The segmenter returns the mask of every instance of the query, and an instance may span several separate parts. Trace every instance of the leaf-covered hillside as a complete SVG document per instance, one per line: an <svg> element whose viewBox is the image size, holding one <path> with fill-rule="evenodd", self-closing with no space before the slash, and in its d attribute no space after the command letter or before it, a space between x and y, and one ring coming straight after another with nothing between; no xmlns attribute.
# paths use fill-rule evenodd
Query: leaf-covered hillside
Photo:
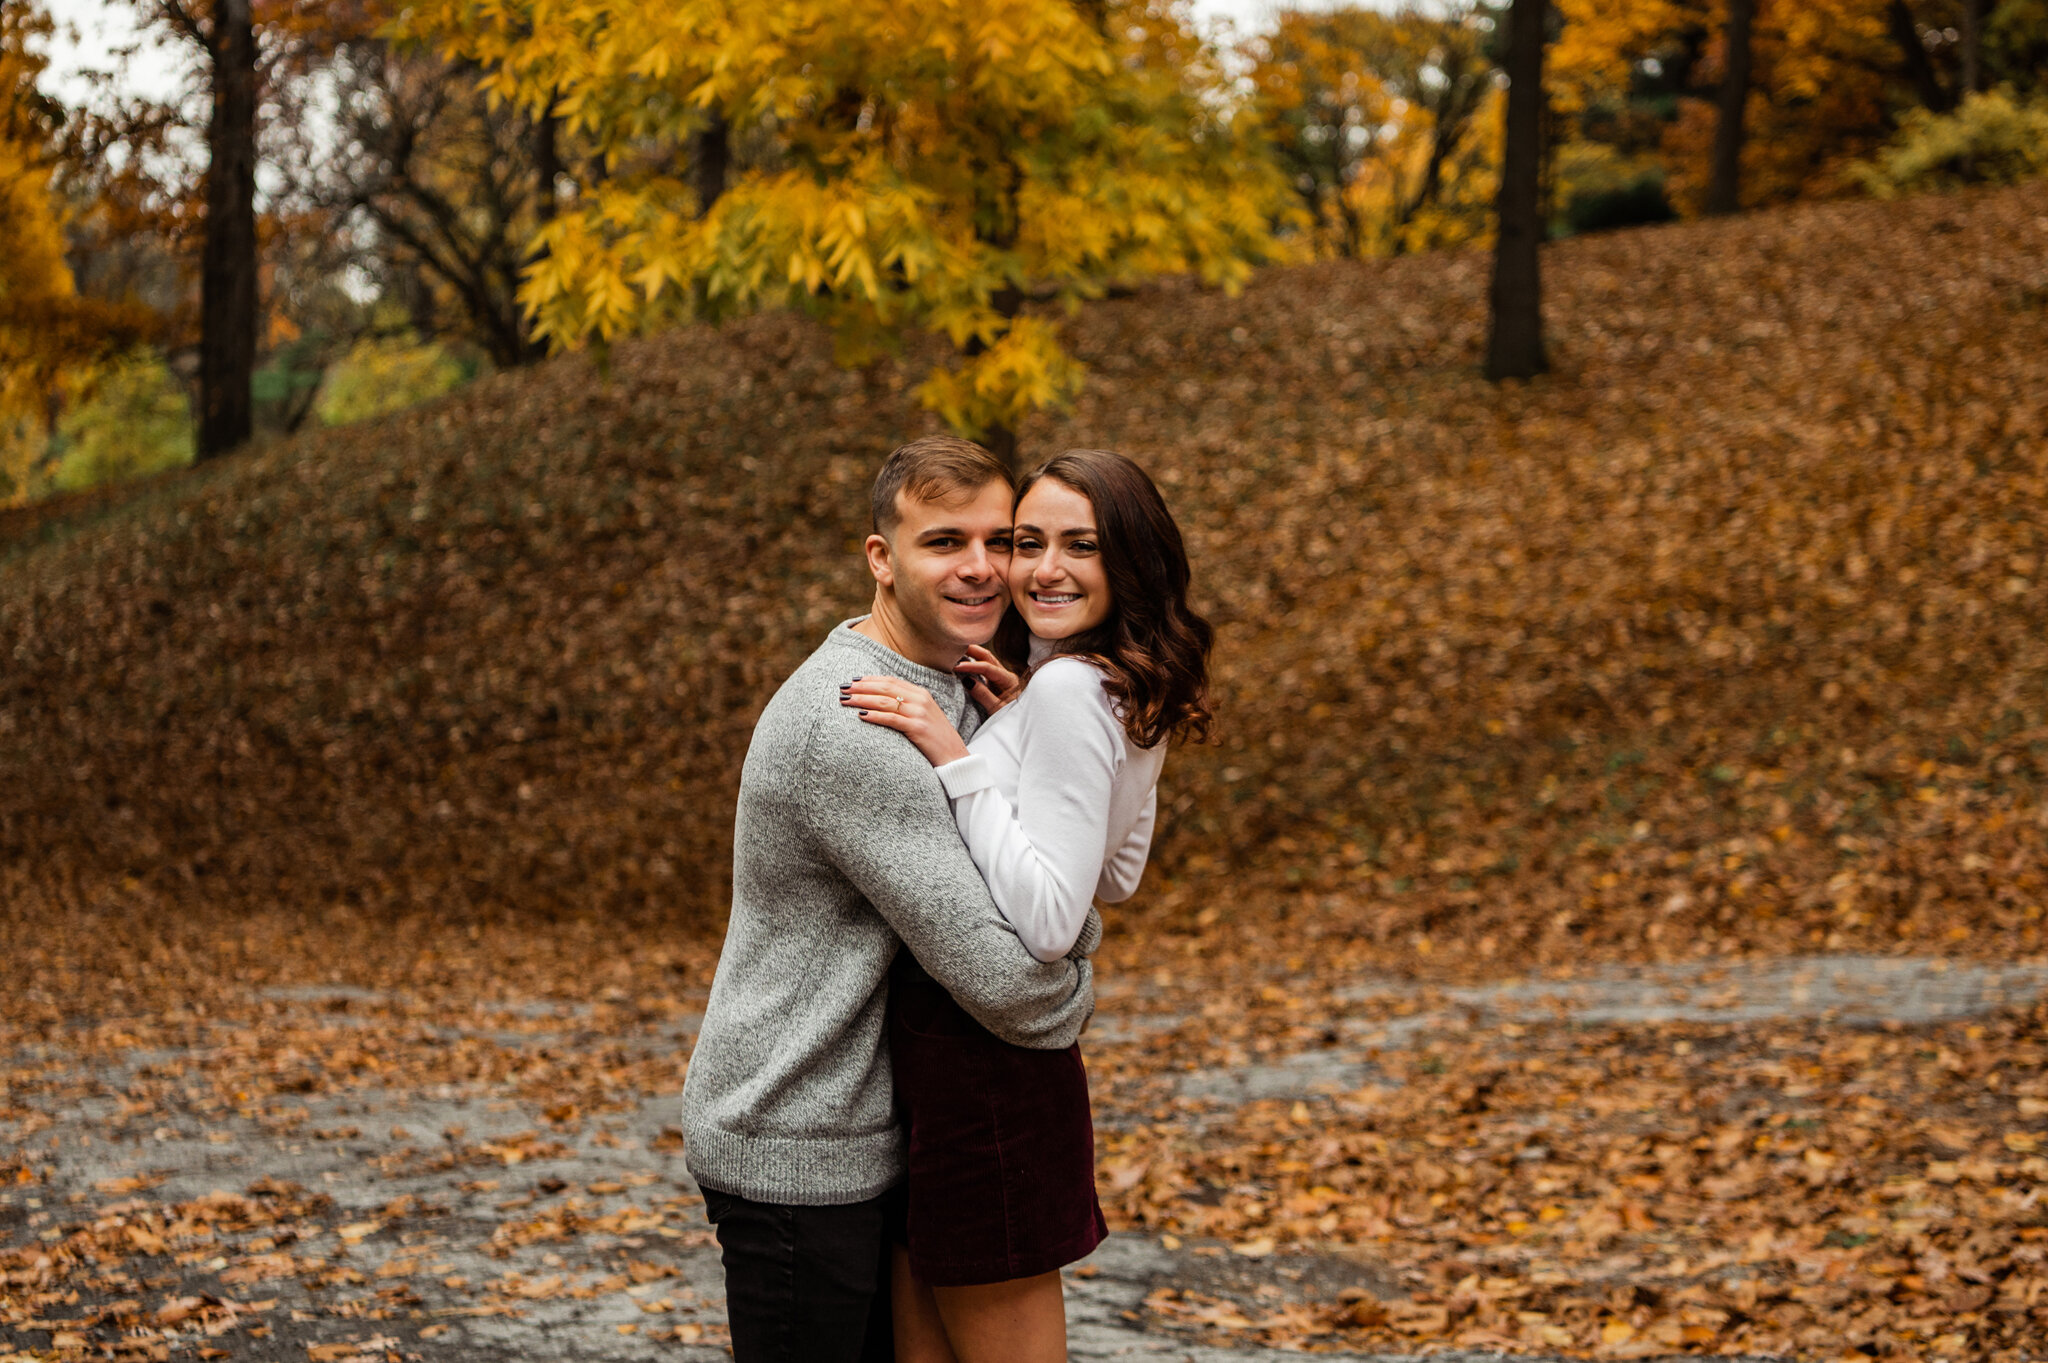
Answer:
<svg viewBox="0 0 2048 1363"><path fill-rule="evenodd" d="M1223 741L1168 764L1164 845L1138 914L1162 926L1265 906L1329 931L1457 959L1951 938L1979 950L2039 947L2047 728L2048 186L1887 204L1840 203L1567 241L1546 256L1555 375L1498 390L1478 379L1486 260L1464 253L1266 272L1237 299L1170 286L1092 308L1073 327L1092 379L1075 413L1026 425L1024 447L1114 446L1156 472L1191 530L1202 600L1219 622ZM882 453L929 424L907 392L928 356L849 374L810 325L782 315L621 346L608 379L582 357L495 379L401 418L327 432L152 487L129 503L0 531L0 893L17 928L60 904L360 906L446 915L594 911L715 929L723 909L733 789L753 714L828 625L862 608L865 485Z"/></svg>

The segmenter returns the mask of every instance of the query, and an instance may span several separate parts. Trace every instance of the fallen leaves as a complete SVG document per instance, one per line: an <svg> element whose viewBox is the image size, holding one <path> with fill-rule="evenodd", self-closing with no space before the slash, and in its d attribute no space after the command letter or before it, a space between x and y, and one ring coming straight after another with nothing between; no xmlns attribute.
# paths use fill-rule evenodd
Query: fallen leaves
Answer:
<svg viewBox="0 0 2048 1363"><path fill-rule="evenodd" d="M1101 979L1168 1021L1135 1041L1087 1043L1101 1100L1103 1197L1118 1225L1264 1271L1295 1252L1358 1257L1398 1276L1383 1294L1251 1304L1193 1285L1148 1299L1159 1324L1310 1346L2001 1357L2048 1333L2044 1041L2039 1010L1913 1029L1691 1023L1606 1029L1529 1018L1387 1044L1361 1082L1222 1110L1178 1093L1184 1073L1313 1054L1340 1020L1394 1025L1451 1011L1441 998L1355 1004L1336 991L1374 973L1440 986L1538 970L1564 990L1588 962L1854 949L2016 958L2042 950L2042 784L2048 316L2004 301L2048 264L2040 187L1930 201L1834 205L1564 243L1549 258L1557 375L1497 390L1470 375L1482 327L1483 260L1459 254L1269 273L1235 300L1168 285L1089 310L1073 334L1096 373L1071 418L1033 418L1026 443L1126 448L1157 472L1192 542L1203 607L1217 618L1224 743L1174 756L1148 893L1112 914ZM5 561L0 603L0 943L26 983L0 997L9 1196L44 1191L59 1155L30 1149L65 1103L107 1099L106 1135L167 1142L233 1117L282 1140L363 1141L310 1112L364 1091L503 1095L535 1129L474 1135L413 1124L362 1156L364 1179L446 1173L464 1195L505 1194L493 1243L507 1254L607 1235L701 1244L683 1209L556 1165L609 1116L676 1089L717 946L736 771L759 702L832 622L861 608L864 486L881 451L921 428L891 364L847 375L803 322L779 317L622 345L607 383L573 360L494 380L433 409L229 461L55 533L46 507ZM6 1323L153 1357L169 1329L203 1338L225 1304L159 1326L135 1266L395 1294L421 1275L370 1260L410 1211L348 1220L285 1184L157 1205L146 1172L101 1188L113 1207L44 1207L0 1253ZM656 1281L563 1272L495 1276L470 1316ZM87 1062L146 1053L118 1095L97 1093ZM61 1303L85 1283L134 1308L92 1319ZM1695 1003L1735 1013L1740 991L1703 978Z"/></svg>
<svg viewBox="0 0 2048 1363"><path fill-rule="evenodd" d="M1030 420L1026 445L1126 448L1157 472L1191 540L1202 607L1216 617L1223 744L1175 756L1151 892L1117 924L1311 912L1371 949L1448 970L1621 955L1929 943L1977 953L2039 949L2043 889L2028 850L2039 791L2043 655L2044 317L2009 300L2048 264L2039 186L1937 199L1819 205L1558 243L1545 272L1557 373L1496 389L1472 373L1484 326L1484 258L1468 252L1266 271L1237 299L1167 283L1087 310L1072 331L1093 378L1071 416ZM736 771L758 703L833 622L861 608L864 486L880 453L926 424L903 390L922 357L841 372L821 331L783 315L621 344L606 380L576 358L501 377L399 419L320 433L189 477L57 535L41 510L0 580L0 877L25 921L48 921L71 903L145 920L286 904L317 913L624 915L636 950L671 951L678 922L711 932L724 905ZM40 981L11 1006L52 1020L74 958L28 936L22 959ZM348 1065L307 1051L264 1077L286 1093L349 1080ZM223 969L291 976L289 958L234 944ZM1955 228L1925 252L1932 220Z"/></svg>
<svg viewBox="0 0 2048 1363"><path fill-rule="evenodd" d="M402 1363L401 1341L392 1337L380 1336L358 1342L349 1341L323 1344L309 1344L305 1346L309 1363L388 1363Z"/></svg>
<svg viewBox="0 0 2048 1363"><path fill-rule="evenodd" d="M1207 1236L1236 1253L1349 1256L1401 1277L1406 1295L1353 1290L1316 1309L1312 1330L1219 1296L1156 1292L1146 1306L1159 1325L1278 1342L1323 1341L1370 1353L1428 1340L1470 1348L1569 1350L1616 1358L1700 1351L1835 1357L1844 1347L1886 1357L1936 1356L1959 1336L1972 1357L2013 1358L2048 1325L2048 1216L2037 1196L2048 1160L2029 1152L2048 1132L2014 1126L2018 1098L2048 1092L2048 1004L1923 1030L1860 1031L1783 1023L1752 1031L1702 1024L1464 1028L1377 1059L1384 1076L1367 1097L1341 1091L1313 1101L1306 1130L1291 1102L1262 1101L1213 1115L1207 1128L1159 1122L1153 1076L1170 1056L1211 1064L1275 1034L1289 1012L1197 1018L1131 1047L1094 1055L1107 1169L1143 1172L1101 1185L1112 1223L1172 1241ZM1483 1085L1484 1110L1458 1099Z"/></svg>

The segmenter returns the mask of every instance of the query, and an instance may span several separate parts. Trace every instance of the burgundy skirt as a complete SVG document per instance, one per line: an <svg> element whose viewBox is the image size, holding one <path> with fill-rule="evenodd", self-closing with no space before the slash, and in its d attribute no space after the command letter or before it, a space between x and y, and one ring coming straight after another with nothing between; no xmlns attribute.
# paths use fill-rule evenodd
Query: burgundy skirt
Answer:
<svg viewBox="0 0 2048 1363"><path fill-rule="evenodd" d="M895 974L890 985L889 1035L896 1101L908 1135L908 1196L904 1239L917 1274L932 1286L967 1286L1036 1276L1084 1258L1106 1237L1107 1229L1095 1190L1093 1132L1086 1076L1078 1045L1055 1051L1020 1048L999 1040L959 1007L940 985Z"/></svg>

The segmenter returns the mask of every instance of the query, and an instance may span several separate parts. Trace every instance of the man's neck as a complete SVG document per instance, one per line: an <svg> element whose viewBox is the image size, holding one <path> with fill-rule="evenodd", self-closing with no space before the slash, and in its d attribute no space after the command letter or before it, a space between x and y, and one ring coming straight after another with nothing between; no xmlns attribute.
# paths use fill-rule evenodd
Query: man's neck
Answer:
<svg viewBox="0 0 2048 1363"><path fill-rule="evenodd" d="M851 627L856 631L870 637L904 658L941 672L951 673L964 652L949 641L934 642L923 638L907 627L887 597L878 593L868 616Z"/></svg>

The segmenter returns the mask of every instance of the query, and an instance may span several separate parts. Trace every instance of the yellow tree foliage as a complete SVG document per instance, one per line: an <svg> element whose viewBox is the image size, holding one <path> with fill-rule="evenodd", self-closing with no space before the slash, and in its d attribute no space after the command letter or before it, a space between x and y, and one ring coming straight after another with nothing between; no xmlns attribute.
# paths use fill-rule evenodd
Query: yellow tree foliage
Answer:
<svg viewBox="0 0 2048 1363"><path fill-rule="evenodd" d="M1688 27L1713 22L1705 4L1678 0L1552 0L1562 23L1545 56L1545 84L1552 110L1562 114L1575 114L1598 102L1626 95L1637 63L1654 56Z"/></svg>
<svg viewBox="0 0 2048 1363"><path fill-rule="evenodd" d="M1892 23L1892 0L1758 0L1752 40L1754 73L1745 120L1743 200L1761 202L1839 191L1845 167L1884 138L1889 130L1888 96L1895 87L1900 59ZM1694 54L1691 97L1682 98L1663 146L1674 199L1682 208L1697 209L1704 194L1716 117L1710 98L1725 69L1724 37L1726 0L1554 0L1563 22L1546 64L1546 83L1554 111L1569 117L1625 99L1641 62Z"/></svg>
<svg viewBox="0 0 2048 1363"><path fill-rule="evenodd" d="M49 21L35 6L0 5L0 242L6 245L0 252L0 502L18 500L26 489L33 463L40 458L47 433L48 396L61 355L50 325L61 317L74 291L72 276L64 261L61 222L51 188L46 149L52 113L34 86L44 64L31 44L49 32Z"/></svg>
<svg viewBox="0 0 2048 1363"><path fill-rule="evenodd" d="M843 363L858 363L893 346L908 329L944 333L958 353L923 384L921 399L964 433L1014 427L1026 412L1070 397L1082 372L1061 343L1058 318L1024 303L1077 304L1153 275L1187 272L1230 290L1284 250L1274 226L1288 214L1287 190L1270 163L1224 112L1221 72L1194 34L1181 0L980 0L484 0L424 0L405 8L395 31L481 65L493 93L537 111L551 105L569 128L602 148L609 173L540 232L521 298L551 344L574 347L682 314L719 315L785 304L807 309L831 325ZM733 130L736 169L714 204L697 203L680 150L715 115Z"/></svg>
<svg viewBox="0 0 2048 1363"><path fill-rule="evenodd" d="M19 500L27 491L47 438L49 395L62 353L52 347L46 327L72 297L73 280L63 261L61 231L49 185L49 171L38 164L32 150L0 138L0 238L7 246L0 254L0 504Z"/></svg>
<svg viewBox="0 0 2048 1363"><path fill-rule="evenodd" d="M149 324L138 309L79 297L65 257L63 209L53 189L53 140L59 120L57 107L35 87L46 63L36 45L51 29L49 18L36 3L0 3L0 505L19 502L38 490L46 469L52 423L65 404L89 389L102 361L146 336Z"/></svg>
<svg viewBox="0 0 2048 1363"><path fill-rule="evenodd" d="M1246 44L1255 107L1274 154L1315 220L1318 245L1325 253L1352 256L1388 254L1480 239L1490 230L1501 112L1494 88L1494 66L1486 51L1489 22L1471 6L1454 6L1446 13L1404 9L1390 14L1359 8L1282 11L1273 30Z"/></svg>

